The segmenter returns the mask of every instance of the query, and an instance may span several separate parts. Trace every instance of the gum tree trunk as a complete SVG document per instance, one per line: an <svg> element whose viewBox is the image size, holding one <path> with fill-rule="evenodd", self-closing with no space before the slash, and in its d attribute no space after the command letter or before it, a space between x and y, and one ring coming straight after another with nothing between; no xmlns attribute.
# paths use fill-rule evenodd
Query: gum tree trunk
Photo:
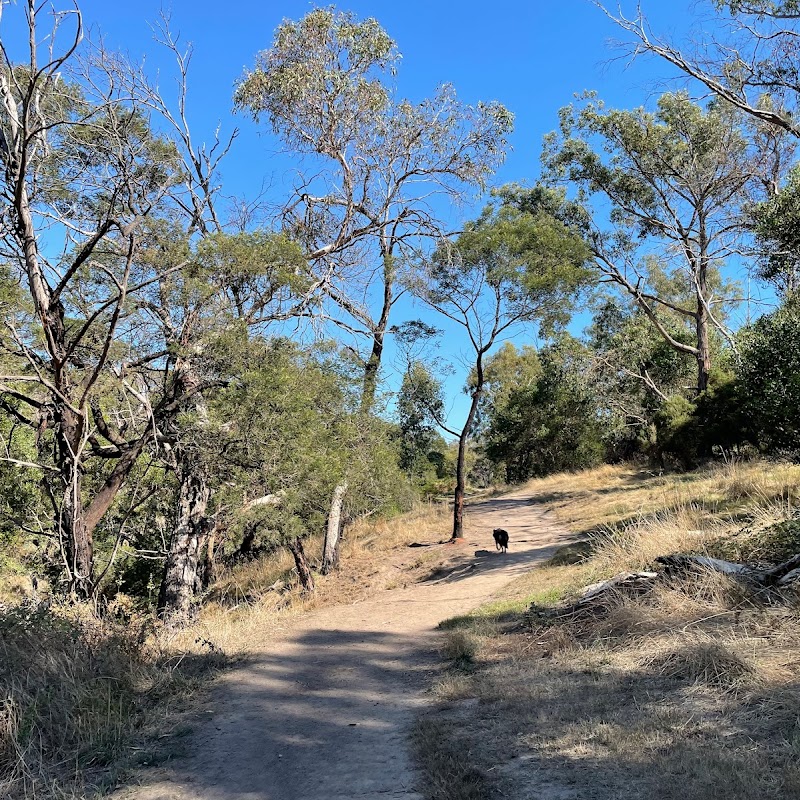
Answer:
<svg viewBox="0 0 800 800"><path fill-rule="evenodd" d="M708 258L705 252L704 239L701 243L704 247L698 260L699 264L696 277L697 291L696 336L697 346L698 382L698 394L707 391L711 367L710 322L707 303L709 295L706 263ZM701 235L705 229L701 228Z"/></svg>
<svg viewBox="0 0 800 800"><path fill-rule="evenodd" d="M339 557L339 544L344 522L342 515L342 510L344 499L348 486L346 481L334 489L327 525L324 546L321 573L326 575L337 566Z"/></svg>
<svg viewBox="0 0 800 800"><path fill-rule="evenodd" d="M211 528L206 537L206 542L203 562L202 577L202 589L207 589L216 579L216 563L215 559L218 534L218 528L215 523Z"/></svg>
<svg viewBox="0 0 800 800"><path fill-rule="evenodd" d="M370 325L372 340L372 347L369 359L365 364L362 388L361 411L366 414L370 413L374 404L385 341L385 337L388 326L390 314L394 300L394 283L396 275L395 264L388 245L384 240L382 247L383 251L383 294L381 312L378 321Z"/></svg>
<svg viewBox="0 0 800 800"><path fill-rule="evenodd" d="M180 490L175 529L166 562L157 605L158 613L164 617L179 617L188 615L196 590L200 552L207 534L206 513L210 490L204 478L191 472L181 476Z"/></svg>
<svg viewBox="0 0 800 800"><path fill-rule="evenodd" d="M482 396L485 379L482 363L483 351L478 354L475 373L476 380L468 415L459 437L459 442L456 469L456 485L454 495L454 508L452 542L462 538L463 532L463 516L466 475L465 465L467 444L472 428L479 403Z"/></svg>
<svg viewBox="0 0 800 800"><path fill-rule="evenodd" d="M55 408L57 463L63 488L63 497L57 521L57 528L64 550L67 572L69 593L78 600L87 600L93 595L93 539L91 529L87 526L82 500L82 473L78 465L84 430L84 419L63 402Z"/></svg>

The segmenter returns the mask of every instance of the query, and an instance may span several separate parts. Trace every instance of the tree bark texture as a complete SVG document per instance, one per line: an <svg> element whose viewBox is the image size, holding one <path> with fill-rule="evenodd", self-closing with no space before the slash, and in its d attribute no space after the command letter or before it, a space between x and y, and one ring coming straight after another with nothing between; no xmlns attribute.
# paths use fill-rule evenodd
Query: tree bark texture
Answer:
<svg viewBox="0 0 800 800"><path fill-rule="evenodd" d="M707 390L711 365L710 334L710 323L707 305L708 300L707 271L705 267L701 265L697 279L697 298L696 331L698 375L697 388L699 394ZM701 260L705 262L707 255L701 254Z"/></svg>
<svg viewBox="0 0 800 800"><path fill-rule="evenodd" d="M218 530L216 525L213 525L207 535L204 554L201 585L204 590L208 588L216 579L216 561L215 561L217 537Z"/></svg>
<svg viewBox="0 0 800 800"><path fill-rule="evenodd" d="M303 592L306 593L311 593L315 590L315 586L312 574L306 560L302 540L298 537L289 541L288 546L293 556L300 580Z"/></svg>
<svg viewBox="0 0 800 800"><path fill-rule="evenodd" d="M349 485L345 482L336 486L333 493L327 524L322 560L321 573L326 575L337 566L339 558L339 547L341 534L344 524L342 512L344 499Z"/></svg>
<svg viewBox="0 0 800 800"><path fill-rule="evenodd" d="M374 331L372 339L372 348L370 356L365 364L360 408L363 413L369 413L373 407L376 393L379 373L384 345L384 331Z"/></svg>
<svg viewBox="0 0 800 800"><path fill-rule="evenodd" d="M377 388L385 340L391 309L394 302L394 283L396 275L396 269L385 232L382 232L383 290L381 313L378 320L370 326L372 337L372 347L369 359L365 363L360 411L366 414L370 413L374 404Z"/></svg>
<svg viewBox="0 0 800 800"><path fill-rule="evenodd" d="M181 479L176 525L166 562L157 605L159 614L165 617L184 617L190 609L196 590L200 552L207 532L206 509L211 492L203 476L190 473L183 475Z"/></svg>
<svg viewBox="0 0 800 800"><path fill-rule="evenodd" d="M63 490L57 522L59 538L63 545L67 571L68 591L75 599L88 600L93 594L93 543L92 530L87 526L82 500L82 473L78 463L84 432L84 419L63 403L56 405L55 414L56 459Z"/></svg>

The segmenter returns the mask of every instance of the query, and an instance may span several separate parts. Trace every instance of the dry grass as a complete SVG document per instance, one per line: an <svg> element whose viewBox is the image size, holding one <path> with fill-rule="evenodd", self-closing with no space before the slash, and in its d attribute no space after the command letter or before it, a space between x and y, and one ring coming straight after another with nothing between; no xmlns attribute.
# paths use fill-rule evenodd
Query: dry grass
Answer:
<svg viewBox="0 0 800 800"><path fill-rule="evenodd" d="M550 606L586 584L622 571L649 567L655 556L678 551L707 552L745 526L756 538L772 524L795 513L800 499L800 466L755 463L726 465L688 475L658 476L622 467L604 467L585 474L555 476L529 485L546 508L576 531L592 531L595 537L592 557L582 563L539 568L512 583L505 599L442 626L478 641L470 672L449 671L435 688L440 700L434 716L444 740L442 765L429 753L422 762L426 769L458 769L451 752L471 753L467 776L477 773L483 781L480 797L615 798L659 797L668 800L796 798L800 795L800 605L787 596L784 606L767 606L740 583L720 574L700 575L636 598L620 596L607 613L575 621L542 622L527 612L529 605Z"/></svg>
<svg viewBox="0 0 800 800"><path fill-rule="evenodd" d="M444 636L441 649L443 657L449 661L454 667L463 669L469 667L473 662L479 647L478 638L473 633L462 630L454 630L449 632Z"/></svg>
<svg viewBox="0 0 800 800"><path fill-rule="evenodd" d="M752 680L758 674L753 660L732 646L730 642L724 642L706 634L694 634L661 643L659 652L643 659L642 666L647 670L653 670L659 675L691 684L730 689Z"/></svg>
<svg viewBox="0 0 800 800"><path fill-rule="evenodd" d="M432 800L486 800L490 795L490 785L486 771L478 766L472 753L460 746L457 736L458 720L445 720L432 715L421 718L415 725L412 742L417 760L422 766L425 773L430 779L425 788L426 796Z"/></svg>
<svg viewBox="0 0 800 800"><path fill-rule="evenodd" d="M719 464L690 473L662 474L625 465L607 465L580 473L564 473L532 481L525 487L563 524L577 532L598 532L608 527L617 528L623 523L675 508L693 508L700 514L712 518L734 516L744 511L773 506L777 502L785 507L796 508L800 503L800 465L752 461Z"/></svg>
<svg viewBox="0 0 800 800"><path fill-rule="evenodd" d="M164 746L173 734L162 723L185 698L208 678L209 671L221 662L215 654L181 656L160 648L147 620L129 620L124 624L98 620L79 608L52 608L42 605L0 609L0 777L0 797L77 798L112 785L121 771L139 759L158 758L159 750L144 746L143 732L160 720L158 731Z"/></svg>

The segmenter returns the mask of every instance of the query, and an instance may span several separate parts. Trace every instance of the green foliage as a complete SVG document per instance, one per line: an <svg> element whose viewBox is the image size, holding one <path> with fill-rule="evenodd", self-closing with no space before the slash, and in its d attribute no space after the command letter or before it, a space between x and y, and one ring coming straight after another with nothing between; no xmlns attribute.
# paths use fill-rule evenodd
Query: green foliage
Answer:
<svg viewBox="0 0 800 800"><path fill-rule="evenodd" d="M277 29L271 48L258 54L255 68L240 79L233 99L237 109L251 113L257 120L266 115L275 133L296 151L333 158L338 163L344 156L349 161L347 183L360 185L369 195L378 176L400 188L406 181L397 177L410 169L415 177L436 176L441 186L460 181L481 186L504 158L508 135L513 128L513 115L498 102L478 103L473 107L458 103L452 85L441 84L435 96L420 103L394 99L393 78L400 55L394 42L373 17L359 22L353 14L328 8L312 10L298 22L286 21ZM331 207L315 209L317 224L330 222ZM402 202L405 190L388 203ZM384 203L376 196L369 199L370 205ZM307 231L311 239L320 233Z"/></svg>
<svg viewBox="0 0 800 800"><path fill-rule="evenodd" d="M541 365L538 350L531 345L522 345L519 349L511 342L505 342L502 347L487 360L484 369L486 385L485 396L490 405L503 405L513 388L526 388L535 384L541 375Z"/></svg>
<svg viewBox="0 0 800 800"><path fill-rule="evenodd" d="M675 350L663 337L659 336L644 314L631 303L624 304L607 297L602 299L595 312L593 323L588 330L589 344L595 356L592 383L603 421L608 458L613 461L651 455L655 439L655 416L666 398L686 395L685 387L692 384L693 364L685 355ZM664 321L675 340L686 341L690 336L679 319L667 317Z"/></svg>
<svg viewBox="0 0 800 800"><path fill-rule="evenodd" d="M773 284L784 297L790 297L800 286L800 169L794 168L790 174L786 185L776 194L754 208L753 214L756 233L762 245L763 251L759 265L760 277Z"/></svg>
<svg viewBox="0 0 800 800"><path fill-rule="evenodd" d="M501 348L487 359L483 369L485 382L476 424L478 432L482 432L489 418L500 409L506 406L513 391L535 387L541 377L542 370L538 352L534 346L524 345L519 349L511 342L505 342ZM473 368L468 379L468 390L472 390L475 385L476 375Z"/></svg>
<svg viewBox="0 0 800 800"><path fill-rule="evenodd" d="M691 401L684 397L677 395L668 398L658 410L654 418L657 434L657 451L660 458L667 454L674 456L687 468L692 466L697 454L695 449L694 430L694 416L695 406Z"/></svg>
<svg viewBox="0 0 800 800"><path fill-rule="evenodd" d="M751 441L752 420L742 404L741 388L734 373L719 371L712 374L708 389L692 399L676 395L669 397L655 413L656 441L654 454L663 467L664 461L670 461L685 469L693 468L717 454L737 452Z"/></svg>
<svg viewBox="0 0 800 800"><path fill-rule="evenodd" d="M697 201L714 203L727 192L730 202L742 201L743 178L747 164L747 144L734 108L715 101L704 108L693 102L686 91L662 94L656 111L607 109L588 92L583 108L569 106L561 109L561 138L553 134L547 137L544 159L551 178L567 179L589 194L602 193L612 202L611 219L642 237L671 238L674 234L674 215L690 209L694 201L688 193L681 195L680 187L689 184L694 190L713 187L714 198ZM709 235L720 233L710 219Z"/></svg>
<svg viewBox="0 0 800 800"><path fill-rule="evenodd" d="M796 515L788 519L763 527L747 527L733 535L722 538L713 544L712 555L732 561L750 563L757 562L778 564L788 560L800 552L800 519Z"/></svg>
<svg viewBox="0 0 800 800"><path fill-rule="evenodd" d="M397 409L399 428L400 467L422 485L444 477L444 462L445 444L437 429L436 419L442 420L444 406L440 386L423 363L414 361L407 370L397 400Z"/></svg>
<svg viewBox="0 0 800 800"><path fill-rule="evenodd" d="M591 245L597 270L605 281L615 284L638 305L656 331L673 349L696 360L698 392L706 388L712 357L708 345L714 328L723 326L717 310L732 302L734 285L721 281L719 268L738 255L743 226L730 225L731 215L742 214L758 186L751 167L747 136L737 110L729 104L715 100L703 107L692 101L686 91L662 94L655 109L609 110L589 92L582 103L560 110L560 131L546 136L543 158L546 180L575 187L568 217ZM689 343L672 332L677 318L683 330L694 334Z"/></svg>
<svg viewBox="0 0 800 800"><path fill-rule="evenodd" d="M284 338L270 341L254 340L240 354L237 378L210 397L210 424L205 428L198 452L209 460L206 469L217 489L214 501L217 507L233 509L226 514L231 529L225 548L234 553L247 531L255 549L269 549L294 537L322 530L335 486L346 481L349 487L344 503L347 517L369 512L390 513L408 505L411 491L398 466L399 453L391 440L389 424L357 412L357 390L340 371L336 359L324 361L324 346L309 354ZM274 500L267 503L250 502L269 496Z"/></svg>
<svg viewBox="0 0 800 800"><path fill-rule="evenodd" d="M297 128L306 129L320 146L325 132L319 128L319 116L314 112L332 102L331 110L337 112L341 120L340 128L327 131L331 142L338 143L348 136L355 119L362 124L376 118L389 104L388 93L382 82L383 75L393 69L400 57L395 44L373 18L358 22L353 14L338 12L332 9L314 9L298 22L286 21L276 30L272 49L259 54L255 69L240 80L234 98L237 108L249 110L257 120L263 114L268 114L277 133L283 130L288 118L297 115Z"/></svg>
<svg viewBox="0 0 800 800"><path fill-rule="evenodd" d="M0 461L0 543L8 544L11 540L20 538L23 525L34 525L43 510L41 505L40 472L34 468L6 461ZM19 411L20 404L10 400L4 400L0 395L0 437L4 443L0 452L3 458L13 458L23 462L35 463L37 458L34 434L27 428L14 422L13 411ZM4 403L13 413L2 413Z"/></svg>
<svg viewBox="0 0 800 800"><path fill-rule="evenodd" d="M591 281L591 273L586 266L590 253L586 243L569 226L552 214L548 208L530 203L524 208L505 202L496 202L486 207L477 220L467 223L456 244L455 257L439 258L435 275L437 299L441 304L455 293L464 291L478 282L485 282L492 291L502 293L508 309L506 315L536 321L546 333L567 323L576 294Z"/></svg>
<svg viewBox="0 0 800 800"><path fill-rule="evenodd" d="M507 481L517 482L563 470L583 468L600 463L604 454L601 423L597 413L596 400L586 379L586 367L590 353L577 341L565 335L555 344L540 351L541 375L533 386L511 390L507 402L494 410L486 434L486 453L493 461L505 464Z"/></svg>
<svg viewBox="0 0 800 800"><path fill-rule="evenodd" d="M200 287L217 291L221 288L230 295L239 314L260 312L281 289L287 289L295 296L302 296L309 290L309 281L305 273L306 261L300 247L283 233L260 230L233 234L215 233L207 235L198 243L194 259L185 274Z"/></svg>
<svg viewBox="0 0 800 800"><path fill-rule="evenodd" d="M714 4L717 9L727 9L732 16L741 15L750 15L762 19L766 17L775 17L779 19L790 19L794 17L800 17L800 3L796 0L783 0L783 2L775 2L775 0L714 0Z"/></svg>
<svg viewBox="0 0 800 800"><path fill-rule="evenodd" d="M800 452L800 351L796 344L800 339L800 304L793 300L774 312L764 316L742 333L741 364L739 378L742 412L748 420L758 445L768 452L783 452L797 456Z"/></svg>

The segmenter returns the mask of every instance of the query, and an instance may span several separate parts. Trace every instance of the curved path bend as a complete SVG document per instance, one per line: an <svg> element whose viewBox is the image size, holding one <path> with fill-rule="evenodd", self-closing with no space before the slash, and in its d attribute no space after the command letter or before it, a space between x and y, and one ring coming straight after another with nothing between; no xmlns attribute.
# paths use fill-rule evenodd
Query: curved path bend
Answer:
<svg viewBox="0 0 800 800"><path fill-rule="evenodd" d="M510 580L525 572L571 538L530 501L528 494L517 492L467 506L464 545L451 546L453 555L440 577L400 589L383 590L355 604L330 607L309 613L244 665L226 674L211 692L204 720L196 726L185 757L139 775L140 784L117 796L122 800L422 800L408 748L408 734L417 712L425 702L424 692L436 667L437 623L452 616L465 613L495 596ZM506 527L512 540L506 555L494 551L491 528Z"/></svg>

